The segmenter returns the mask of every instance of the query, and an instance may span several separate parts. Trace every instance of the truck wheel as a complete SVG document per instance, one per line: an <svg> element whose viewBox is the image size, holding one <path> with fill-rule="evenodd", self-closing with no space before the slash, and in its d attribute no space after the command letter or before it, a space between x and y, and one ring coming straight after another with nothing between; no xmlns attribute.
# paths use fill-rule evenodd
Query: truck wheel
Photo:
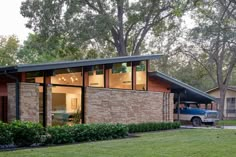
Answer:
<svg viewBox="0 0 236 157"><path fill-rule="evenodd" d="M192 120L192 125L195 126L201 126L201 122L202 123L200 118L198 117L194 117Z"/></svg>

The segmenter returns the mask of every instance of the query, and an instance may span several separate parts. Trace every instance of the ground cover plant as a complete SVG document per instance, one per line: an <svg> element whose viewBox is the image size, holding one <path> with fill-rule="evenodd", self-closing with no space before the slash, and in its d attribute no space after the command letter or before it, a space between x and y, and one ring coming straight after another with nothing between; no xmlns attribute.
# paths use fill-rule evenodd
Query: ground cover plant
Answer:
<svg viewBox="0 0 236 157"><path fill-rule="evenodd" d="M93 142L61 146L39 148L35 149L27 149L12 151L0 152L0 157L36 157L40 156L51 157L65 157L63 156L76 157L80 156L87 157L154 157L223 157L230 157L235 156L232 154L236 154L236 147L235 143L236 139L236 130L212 129L180 129L176 130L156 132L137 134L141 137L133 138L128 138L116 140Z"/></svg>

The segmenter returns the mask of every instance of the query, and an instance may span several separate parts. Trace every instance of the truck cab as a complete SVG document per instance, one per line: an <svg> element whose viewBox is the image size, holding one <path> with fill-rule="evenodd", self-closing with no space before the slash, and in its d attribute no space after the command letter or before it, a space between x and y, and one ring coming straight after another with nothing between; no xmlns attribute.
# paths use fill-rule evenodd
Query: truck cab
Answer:
<svg viewBox="0 0 236 157"><path fill-rule="evenodd" d="M181 102L180 105L177 105L176 106L174 110L174 120L186 121L191 122L193 126L201 126L201 124L208 124L212 125L217 121L219 120L219 115L218 111L214 110L209 110L200 108L200 106L198 103L194 102L189 102L185 101L187 102ZM179 108L177 107L179 106Z"/></svg>

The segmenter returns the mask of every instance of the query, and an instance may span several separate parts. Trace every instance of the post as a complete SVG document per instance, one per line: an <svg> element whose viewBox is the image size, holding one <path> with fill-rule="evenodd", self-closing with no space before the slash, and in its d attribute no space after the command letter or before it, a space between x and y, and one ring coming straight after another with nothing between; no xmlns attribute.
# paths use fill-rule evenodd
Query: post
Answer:
<svg viewBox="0 0 236 157"><path fill-rule="evenodd" d="M180 120L180 93L178 93L178 104L177 108L178 106L177 110L178 108L178 113L177 117L179 118L177 118L179 122Z"/></svg>
<svg viewBox="0 0 236 157"><path fill-rule="evenodd" d="M47 113L46 115L47 109L47 104L46 106L47 102L47 89L46 76L46 72L44 72L43 77L43 126L46 127L47 125Z"/></svg>
<svg viewBox="0 0 236 157"><path fill-rule="evenodd" d="M131 75L132 81L131 80L132 83L132 90L136 90L136 64L133 62L131 63L132 67L132 77Z"/></svg>

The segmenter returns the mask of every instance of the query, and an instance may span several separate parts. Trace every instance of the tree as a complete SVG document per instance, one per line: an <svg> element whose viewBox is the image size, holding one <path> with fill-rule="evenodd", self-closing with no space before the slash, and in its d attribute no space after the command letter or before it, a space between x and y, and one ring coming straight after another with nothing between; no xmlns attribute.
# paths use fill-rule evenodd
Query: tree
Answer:
<svg viewBox="0 0 236 157"><path fill-rule="evenodd" d="M228 87L232 73L236 63L236 27L236 20L233 15L235 15L236 11L236 4L232 3L231 0L211 0L200 3L195 13L196 19L199 25L191 31L189 40L193 43L184 45L185 48L182 48L181 51L193 58L196 61L205 68L214 83L217 84L220 90L220 101L219 105L220 117L223 118L224 104L225 97L226 91ZM203 62L199 60L201 54L206 54L208 59Z"/></svg>
<svg viewBox="0 0 236 157"><path fill-rule="evenodd" d="M62 38L57 38L53 37L46 39L37 34L29 34L28 38L23 44L20 49L18 54L17 55L18 58L20 63L38 63L52 61L64 60L71 59L69 60L79 59L83 58L83 54L80 49L74 47L68 43Z"/></svg>
<svg viewBox="0 0 236 157"><path fill-rule="evenodd" d="M96 50L85 46L77 47L75 47L64 39L62 38L58 38L52 37L45 40L45 38L40 36L39 34L29 34L28 38L23 44L20 48L18 54L17 52L17 56L19 63L39 63L52 61L73 60L87 59L98 58L102 58L111 56L114 54L105 52L103 53L96 53Z"/></svg>
<svg viewBox="0 0 236 157"><path fill-rule="evenodd" d="M128 0L103 0L105 1L98 0L92 1L94 0L27 0L21 4L21 14L28 19L27 27L32 28L37 33L38 33L46 39L52 36L57 37L63 37L76 47L84 43L89 44L92 42L98 43L104 47L115 47L119 56L132 55L138 55L141 53L141 49L144 45L145 38L149 35L154 34L155 28L162 27L168 20L173 22L177 20L174 17L181 16L183 11L187 8L190 0L141 0L132 2Z"/></svg>
<svg viewBox="0 0 236 157"><path fill-rule="evenodd" d="M19 46L19 41L16 36L12 35L13 36L6 37L0 36L0 65L3 66L12 65L17 63L17 54Z"/></svg>

